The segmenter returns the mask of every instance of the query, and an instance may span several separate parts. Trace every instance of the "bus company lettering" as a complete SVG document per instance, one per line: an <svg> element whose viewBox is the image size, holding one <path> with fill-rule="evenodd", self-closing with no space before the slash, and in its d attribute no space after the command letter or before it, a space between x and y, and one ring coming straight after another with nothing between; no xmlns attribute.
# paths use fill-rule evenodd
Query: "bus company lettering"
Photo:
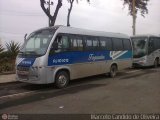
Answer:
<svg viewBox="0 0 160 120"><path fill-rule="evenodd" d="M22 64L28 64L29 65L33 63L30 61L22 61Z"/></svg>
<svg viewBox="0 0 160 120"><path fill-rule="evenodd" d="M53 63L68 63L69 61L69 59L53 59Z"/></svg>
<svg viewBox="0 0 160 120"><path fill-rule="evenodd" d="M104 55L96 56L94 54L90 54L88 60L92 60L93 61L97 60L101 60L105 59L105 56Z"/></svg>

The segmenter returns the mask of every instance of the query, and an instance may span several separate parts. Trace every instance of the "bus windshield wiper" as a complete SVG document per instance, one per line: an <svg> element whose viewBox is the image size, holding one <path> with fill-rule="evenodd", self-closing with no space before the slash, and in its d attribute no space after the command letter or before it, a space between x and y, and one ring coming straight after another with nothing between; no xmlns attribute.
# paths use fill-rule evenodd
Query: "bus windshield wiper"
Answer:
<svg viewBox="0 0 160 120"><path fill-rule="evenodd" d="M19 53L25 53L23 51L19 51Z"/></svg>
<svg viewBox="0 0 160 120"><path fill-rule="evenodd" d="M26 53L37 54L35 51L26 51Z"/></svg>

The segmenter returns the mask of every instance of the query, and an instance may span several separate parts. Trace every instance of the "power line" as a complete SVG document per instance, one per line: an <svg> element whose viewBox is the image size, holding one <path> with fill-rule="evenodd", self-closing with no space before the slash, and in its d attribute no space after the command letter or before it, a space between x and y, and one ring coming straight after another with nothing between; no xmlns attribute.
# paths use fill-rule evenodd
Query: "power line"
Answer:
<svg viewBox="0 0 160 120"><path fill-rule="evenodd" d="M1 10L1 12L13 13L17 13L28 14L32 13L37 14L41 14L41 12L37 11L39 12L32 12L35 10L31 10L31 12L21 11L8 10Z"/></svg>
<svg viewBox="0 0 160 120"><path fill-rule="evenodd" d="M7 11L2 11L1 10L0 15L8 15L12 16L10 15L14 16L12 15L19 16L44 16L44 15L40 13L36 13L32 12L33 13L29 12L25 12L15 11L11 11L5 10Z"/></svg>
<svg viewBox="0 0 160 120"><path fill-rule="evenodd" d="M0 14L0 15L11 16L36 16L34 17L40 16L40 17L45 15L20 15L16 14L18 15L10 14Z"/></svg>
<svg viewBox="0 0 160 120"><path fill-rule="evenodd" d="M19 35L23 35L25 33L16 33L3 31L0 30L1 33L14 34Z"/></svg>
<svg viewBox="0 0 160 120"><path fill-rule="evenodd" d="M4 13L0 12L0 15L4 15L13 16L45 16L41 14L42 15L38 14L16 14L8 13Z"/></svg>

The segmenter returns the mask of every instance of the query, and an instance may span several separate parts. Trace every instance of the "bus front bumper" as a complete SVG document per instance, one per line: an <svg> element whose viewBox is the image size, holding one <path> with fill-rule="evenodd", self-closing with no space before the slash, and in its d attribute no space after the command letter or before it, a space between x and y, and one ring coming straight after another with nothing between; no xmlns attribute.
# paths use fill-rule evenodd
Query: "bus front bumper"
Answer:
<svg viewBox="0 0 160 120"><path fill-rule="evenodd" d="M133 61L132 66L135 67L145 67L149 66L147 63L146 59L142 58L140 59L133 59Z"/></svg>

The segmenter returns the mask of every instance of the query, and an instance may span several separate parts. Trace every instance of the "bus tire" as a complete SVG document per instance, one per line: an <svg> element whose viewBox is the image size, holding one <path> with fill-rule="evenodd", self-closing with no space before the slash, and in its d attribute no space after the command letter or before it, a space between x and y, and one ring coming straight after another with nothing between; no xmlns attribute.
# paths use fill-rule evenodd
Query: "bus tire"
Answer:
<svg viewBox="0 0 160 120"><path fill-rule="evenodd" d="M69 81L69 74L65 71L61 71L57 73L55 79L55 86L60 89L64 88L68 85Z"/></svg>
<svg viewBox="0 0 160 120"><path fill-rule="evenodd" d="M118 68L117 70L117 65L112 65L110 69L110 73L109 74L111 78L114 78L116 76L117 72Z"/></svg>
<svg viewBox="0 0 160 120"><path fill-rule="evenodd" d="M159 64L159 61L157 57L154 62L154 68L157 68Z"/></svg>

